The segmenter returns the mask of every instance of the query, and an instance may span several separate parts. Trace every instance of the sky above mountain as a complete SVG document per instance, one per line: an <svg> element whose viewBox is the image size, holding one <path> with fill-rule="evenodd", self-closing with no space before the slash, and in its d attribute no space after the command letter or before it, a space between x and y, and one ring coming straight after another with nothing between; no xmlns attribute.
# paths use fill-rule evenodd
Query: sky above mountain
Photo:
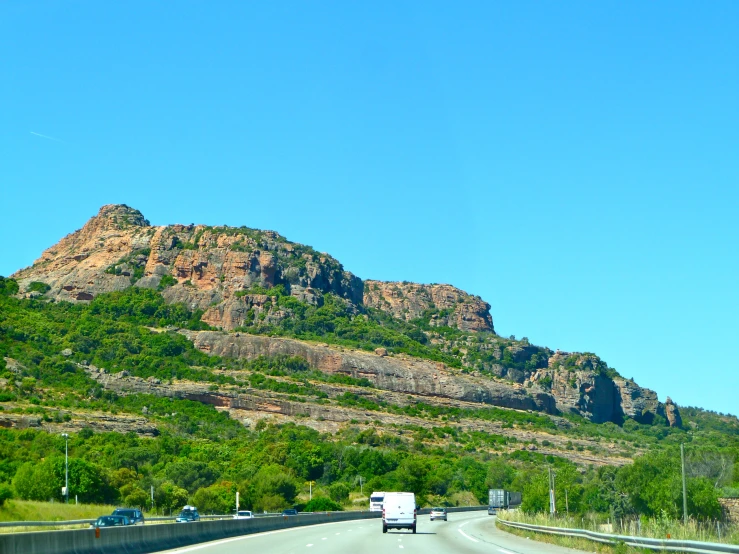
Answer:
<svg viewBox="0 0 739 554"><path fill-rule="evenodd" d="M0 276L31 264L45 248L84 224L105 203L125 203L142 211L154 224L193 223L241 225L269 229L333 255L360 278L450 283L491 302L496 331L556 349L596 352L624 375L680 403L736 414L739 367L731 354L737 333L739 207L739 4L735 2L486 2L256 3L234 2L36 2L0 3L0 176L2 199Z"/></svg>

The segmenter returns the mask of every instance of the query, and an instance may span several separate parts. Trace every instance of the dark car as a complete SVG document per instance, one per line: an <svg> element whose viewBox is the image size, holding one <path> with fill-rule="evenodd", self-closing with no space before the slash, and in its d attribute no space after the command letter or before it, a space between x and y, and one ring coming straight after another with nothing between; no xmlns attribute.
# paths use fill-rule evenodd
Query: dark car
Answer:
<svg viewBox="0 0 739 554"><path fill-rule="evenodd" d="M198 512L196 508L191 506L185 506L175 520L178 523L182 523L195 522L200 521L200 517Z"/></svg>
<svg viewBox="0 0 739 554"><path fill-rule="evenodd" d="M112 515L117 516L125 516L130 520L130 524L137 525L143 525L145 521L143 513L139 509L125 508L118 508L114 510Z"/></svg>
<svg viewBox="0 0 739 554"><path fill-rule="evenodd" d="M127 517L118 515L110 515L108 516L100 516L95 522L90 525L94 528L104 527L123 526L132 524Z"/></svg>
<svg viewBox="0 0 739 554"><path fill-rule="evenodd" d="M286 509L282 511L282 516L297 516L298 514L297 510L295 509Z"/></svg>

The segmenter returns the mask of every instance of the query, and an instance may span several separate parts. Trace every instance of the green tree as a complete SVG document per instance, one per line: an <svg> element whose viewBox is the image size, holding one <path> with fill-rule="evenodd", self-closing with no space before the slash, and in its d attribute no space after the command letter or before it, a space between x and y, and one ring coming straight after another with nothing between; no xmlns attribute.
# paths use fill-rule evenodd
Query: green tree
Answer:
<svg viewBox="0 0 739 554"><path fill-rule="evenodd" d="M181 509L187 503L188 497L188 492L183 488L179 487L170 481L165 481L155 489L155 499L156 505L162 509L164 513L171 512Z"/></svg>
<svg viewBox="0 0 739 554"><path fill-rule="evenodd" d="M150 495L140 487L135 484L131 483L120 488L120 495L123 506L143 508L150 504Z"/></svg>
<svg viewBox="0 0 739 554"><path fill-rule="evenodd" d="M8 484L4 483L0 483L0 507L4 505L5 501L13 498L14 494L13 495L13 490Z"/></svg>
<svg viewBox="0 0 739 554"><path fill-rule="evenodd" d="M0 296L9 296L14 295L18 293L19 289L17 282L13 279L7 278L0 276Z"/></svg>
<svg viewBox="0 0 739 554"><path fill-rule="evenodd" d="M526 483L523 488L521 509L525 512L530 513L541 513L549 511L549 478L547 470L542 472L536 472Z"/></svg>
<svg viewBox="0 0 739 554"><path fill-rule="evenodd" d="M350 489L345 483L338 482L330 485L329 490L329 497L334 501L341 504L348 501Z"/></svg>
<svg viewBox="0 0 739 554"><path fill-rule="evenodd" d="M299 488L299 481L285 468L276 464L269 464L259 469L253 479L254 501L254 509L258 511L263 510L270 511L280 509L293 504Z"/></svg>
<svg viewBox="0 0 739 554"><path fill-rule="evenodd" d="M495 460L489 464L485 482L486 487L489 489L506 489L510 488L511 483L515 476L516 472L509 462L501 460Z"/></svg>
<svg viewBox="0 0 739 554"><path fill-rule="evenodd" d="M192 500L194 505L203 513L212 514L227 514L231 512L235 509L235 488L230 482L223 482L206 487L198 489L193 496Z"/></svg>
<svg viewBox="0 0 739 554"><path fill-rule="evenodd" d="M339 511L343 510L342 506L338 503L330 499L323 496L316 496L305 505L304 511L309 512Z"/></svg>
<svg viewBox="0 0 739 554"><path fill-rule="evenodd" d="M52 468L48 463L36 464L32 462L25 462L17 471L13 481L13 486L19 498L26 500L46 501L53 498L60 499L62 483L57 482Z"/></svg>

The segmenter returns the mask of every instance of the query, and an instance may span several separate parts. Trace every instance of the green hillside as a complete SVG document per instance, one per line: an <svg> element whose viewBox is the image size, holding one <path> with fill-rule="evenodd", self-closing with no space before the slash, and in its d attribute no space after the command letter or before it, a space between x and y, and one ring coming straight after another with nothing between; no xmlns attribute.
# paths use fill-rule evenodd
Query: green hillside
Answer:
<svg viewBox="0 0 739 554"><path fill-rule="evenodd" d="M351 390L372 389L370 381L320 374L298 358L280 357L247 361L207 356L174 329L205 329L199 315L178 304L166 304L158 291L134 288L101 295L86 305L15 298L16 282L0 277L0 418L22 417L39 422L39 426L0 428L0 499L59 500L64 472L64 439L55 430L80 413L105 413L112 417L128 415L146 418L158 430L155 437L142 437L133 432L96 432L83 427L70 434L70 489L82 502L136 505L150 508L149 491L154 486L156 508L165 512L192 501L204 512L229 512L236 489L241 493L242 507L268 511L303 503L308 481L315 481L318 493L350 508L349 494L359 490L359 475L364 479L364 490L408 490L416 492L425 504L454 503L466 493L485 503L489 487L524 491L524 509L538 512L547 508L546 468L555 468L558 486L568 489L569 511L578 513L678 515L681 509L678 444L685 442L689 469L689 509L695 517L714 518L720 514L716 497L739 491L739 471L733 466L739 452L739 423L735 417L682 407L683 429L669 427L662 420L645 426L627 418L623 425L591 423L576 416L556 419L545 415L483 406L478 409L439 406L417 401L402 405L358 395ZM213 406L189 400L141 394L117 395L89 377L83 368L91 364L146 379L210 382L215 390L220 386L248 387L278 392L304 403L337 408L356 406L371 412L411 417L425 424L349 424L336 433L322 433L301 424L301 417L279 424L257 423L249 428ZM336 343L363 349L382 347L462 367L461 355L446 347L460 331L434 328L450 340L436 345L424 339L424 319L405 323L374 310L353 314L342 300L327 293L321 306L308 306L276 289L268 291L276 304L299 314L271 328L256 322L240 330ZM637 462L621 467L574 464L566 456L583 448L580 439L588 439L594 454L614 447ZM508 435L474 431L459 424L463 418L500 423ZM328 399L322 384L347 386L347 393ZM564 444L560 456L538 452L550 442ZM509 357L510 364L539 364L534 348L524 360ZM526 431L546 432L547 440L526 439Z"/></svg>

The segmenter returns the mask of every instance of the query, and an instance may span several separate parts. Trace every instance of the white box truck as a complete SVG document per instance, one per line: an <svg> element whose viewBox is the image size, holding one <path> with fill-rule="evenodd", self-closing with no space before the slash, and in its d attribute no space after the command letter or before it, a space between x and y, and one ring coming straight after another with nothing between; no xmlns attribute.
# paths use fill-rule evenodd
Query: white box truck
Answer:
<svg viewBox="0 0 739 554"><path fill-rule="evenodd" d="M410 529L415 535L417 516L415 494L408 492L386 492L383 503L382 518L383 533L387 533L387 529Z"/></svg>
<svg viewBox="0 0 739 554"><path fill-rule="evenodd" d="M386 492L372 492L370 496L370 501L369 512L381 512Z"/></svg>

